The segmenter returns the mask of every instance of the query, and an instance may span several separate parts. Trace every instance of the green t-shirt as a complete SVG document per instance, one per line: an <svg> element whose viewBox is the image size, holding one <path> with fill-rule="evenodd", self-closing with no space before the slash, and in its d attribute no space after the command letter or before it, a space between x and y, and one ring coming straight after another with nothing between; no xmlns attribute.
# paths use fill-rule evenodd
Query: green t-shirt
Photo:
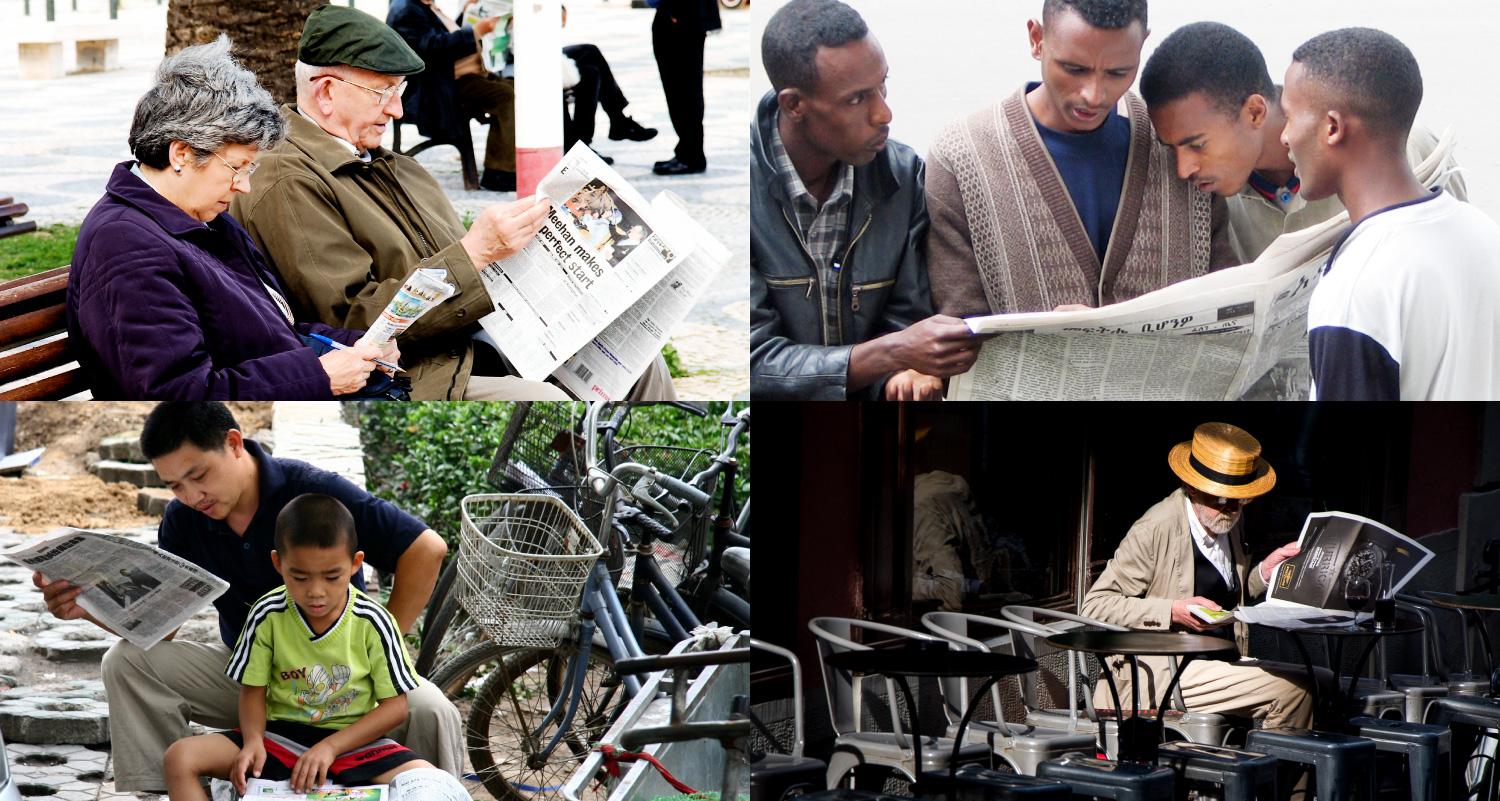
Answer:
<svg viewBox="0 0 1500 801"><path fill-rule="evenodd" d="M225 671L228 676L243 685L267 687L267 719L293 722L329 729L344 729L375 708L379 700L410 692L417 687L417 676L408 658L397 625L386 609L352 586L342 616L323 634L315 635L284 586L263 595L249 611L247 621Z"/></svg>

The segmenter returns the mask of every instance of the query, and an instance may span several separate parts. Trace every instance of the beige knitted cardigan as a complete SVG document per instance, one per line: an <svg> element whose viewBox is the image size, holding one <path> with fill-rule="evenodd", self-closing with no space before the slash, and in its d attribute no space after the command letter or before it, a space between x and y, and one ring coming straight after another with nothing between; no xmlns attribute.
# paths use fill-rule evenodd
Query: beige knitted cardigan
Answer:
<svg viewBox="0 0 1500 801"><path fill-rule="evenodd" d="M934 300L938 312L961 317L1000 313L1049 311L1062 304L1104 305L1123 301L1208 271L1233 261L1226 237L1220 254L1210 253L1223 204L1176 177L1172 151L1157 142L1143 100L1129 92L1119 106L1131 125L1130 149L1120 203L1102 265L1027 107L1024 87L1008 99L947 127L932 147L927 160L926 193L931 222L927 256Z"/></svg>

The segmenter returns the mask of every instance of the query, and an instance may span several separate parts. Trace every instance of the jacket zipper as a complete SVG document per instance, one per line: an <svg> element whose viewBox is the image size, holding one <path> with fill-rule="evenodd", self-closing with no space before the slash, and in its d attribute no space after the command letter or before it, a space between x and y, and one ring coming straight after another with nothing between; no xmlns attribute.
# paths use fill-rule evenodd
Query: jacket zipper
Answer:
<svg viewBox="0 0 1500 801"><path fill-rule="evenodd" d="M851 306L853 311L857 312L860 310L859 293L862 291L884 288L895 284L895 278L883 281L863 284L856 284L851 287Z"/></svg>
<svg viewBox="0 0 1500 801"><path fill-rule="evenodd" d="M833 264L836 274L835 299L838 328L842 337L843 328L841 296L843 267L847 263L853 248L868 229L873 219L873 208L861 227L854 237L847 245L843 258ZM857 296L857 291L853 300L854 306L853 311L858 311Z"/></svg>
<svg viewBox="0 0 1500 801"><path fill-rule="evenodd" d="M827 310L825 293L821 291L821 281L818 264L812 255L800 231L787 214L785 207L780 208L784 218L795 235L804 255L807 259L812 269L812 276L809 280L807 299L810 299L815 286L817 290L821 315L819 328L822 333L823 345L829 345L826 328L826 314Z"/></svg>

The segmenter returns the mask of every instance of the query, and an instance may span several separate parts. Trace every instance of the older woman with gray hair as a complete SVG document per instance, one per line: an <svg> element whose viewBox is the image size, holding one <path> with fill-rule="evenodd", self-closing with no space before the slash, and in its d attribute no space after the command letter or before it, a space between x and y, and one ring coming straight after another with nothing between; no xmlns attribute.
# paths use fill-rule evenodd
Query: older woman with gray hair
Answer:
<svg viewBox="0 0 1500 801"><path fill-rule="evenodd" d="M80 230L67 291L68 331L98 399L326 399L363 390L379 356L394 361L400 354L354 344L362 332L296 321L279 277L270 269L243 228L225 212L234 194L248 192L258 154L285 139L286 124L269 94L230 54L230 40L222 35L216 42L184 49L160 63L154 85L137 104L128 142L135 159L118 165ZM352 347L328 350L313 337L320 336Z"/></svg>

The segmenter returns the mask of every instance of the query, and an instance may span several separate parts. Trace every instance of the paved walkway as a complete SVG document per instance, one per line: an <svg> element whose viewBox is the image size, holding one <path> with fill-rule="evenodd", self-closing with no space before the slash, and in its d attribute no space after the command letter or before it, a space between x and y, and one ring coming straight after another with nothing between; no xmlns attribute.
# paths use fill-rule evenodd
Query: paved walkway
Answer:
<svg viewBox="0 0 1500 801"><path fill-rule="evenodd" d="M660 178L650 174L651 163L670 156L674 140L650 43L651 9L631 9L627 0L569 0L569 26L564 30L565 42L592 42L601 47L631 103L627 112L643 124L663 130L656 140L644 143L607 141L607 122L599 119L599 151L616 158L616 169L648 199L665 189L678 193L699 220L732 251L733 259L672 340L691 376L676 382L683 398L748 398L748 132L745 101L748 88L749 11L724 12L725 30L709 38L706 50L706 145L710 171L697 177ZM45 81L19 81L16 41L39 24L47 0L31 0L33 17L23 16L23 0L0 0L0 20L21 22L0 26L0 105L0 191L30 205L29 219L42 223L80 222L100 196L112 166L130 157L125 142L135 104L149 84L164 41L166 5L155 0L122 0L120 16L122 70ZM442 146L422 153L418 160L435 175L461 213L476 213L488 204L513 200L514 194L463 190L456 151ZM78 0L78 13L71 12L71 0L55 0L60 23L107 20L108 0ZM373 0L357 0L357 7L383 18L387 4ZM473 130L477 148L482 153L485 131L477 123ZM452 0L438 0L441 7L456 5ZM417 135L408 126L402 137Z"/></svg>

